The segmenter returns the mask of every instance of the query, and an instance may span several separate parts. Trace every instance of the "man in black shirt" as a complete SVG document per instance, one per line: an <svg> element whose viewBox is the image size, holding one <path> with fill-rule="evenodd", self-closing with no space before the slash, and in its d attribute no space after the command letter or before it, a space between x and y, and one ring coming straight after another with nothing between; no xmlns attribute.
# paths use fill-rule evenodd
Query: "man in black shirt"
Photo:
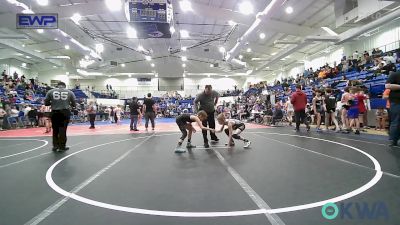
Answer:
<svg viewBox="0 0 400 225"><path fill-rule="evenodd" d="M389 146L398 146L398 141L400 138L400 72L391 72L387 80L387 84L385 86L386 88L391 90L390 93L389 97L390 105L390 121L391 119L390 128L390 138L392 142Z"/></svg>
<svg viewBox="0 0 400 225"><path fill-rule="evenodd" d="M134 98L133 96L132 101L129 106L130 110L131 121L130 124L130 130L133 131L138 131L137 127L138 119L140 116L141 118L141 113L139 105L135 96Z"/></svg>
<svg viewBox="0 0 400 225"><path fill-rule="evenodd" d="M154 121L156 114L155 103L153 99L152 98L151 93L148 93L147 96L148 97L144 99L143 110L142 114L143 113L145 117L145 125L146 131L148 130L148 126L149 120L151 121L152 129L154 132L155 125L155 121Z"/></svg>
<svg viewBox="0 0 400 225"><path fill-rule="evenodd" d="M51 114L51 118L53 133L53 151L65 151L69 149L69 147L66 147L67 138L66 133L70 118L70 107L76 107L76 100L75 102L76 97L72 91L66 89L66 84L62 82L58 82L57 88L53 89L47 93L45 100L45 106L51 106L52 111Z"/></svg>
<svg viewBox="0 0 400 225"><path fill-rule="evenodd" d="M203 126L205 127L209 126L209 128L214 129L215 129L215 116L214 118L215 110L215 106L216 106L218 102L219 94L218 92L212 90L212 86L211 85L207 85L206 84L205 89L202 93L198 94L194 102L195 108L197 112L202 110L206 112L208 116L206 121L202 121ZM207 135L207 130L202 130L204 145L205 148L209 148L209 145ZM215 142L219 141L218 137L212 132L210 132L211 140Z"/></svg>

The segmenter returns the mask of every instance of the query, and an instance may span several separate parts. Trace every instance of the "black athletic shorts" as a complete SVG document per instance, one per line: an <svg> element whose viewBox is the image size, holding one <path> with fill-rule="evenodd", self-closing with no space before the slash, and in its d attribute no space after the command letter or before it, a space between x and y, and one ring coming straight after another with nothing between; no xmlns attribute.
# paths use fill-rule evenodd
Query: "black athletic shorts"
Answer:
<svg viewBox="0 0 400 225"><path fill-rule="evenodd" d="M332 113L336 112L336 109L334 108L327 108L327 112L325 113Z"/></svg>

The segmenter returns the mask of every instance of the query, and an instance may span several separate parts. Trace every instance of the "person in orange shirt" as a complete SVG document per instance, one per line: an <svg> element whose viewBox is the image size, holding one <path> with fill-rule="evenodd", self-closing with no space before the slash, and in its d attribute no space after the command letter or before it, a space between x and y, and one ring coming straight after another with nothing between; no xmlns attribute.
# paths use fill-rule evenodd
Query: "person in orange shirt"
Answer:
<svg viewBox="0 0 400 225"><path fill-rule="evenodd" d="M319 73L318 78L325 79L326 75L326 73L325 69L322 69Z"/></svg>

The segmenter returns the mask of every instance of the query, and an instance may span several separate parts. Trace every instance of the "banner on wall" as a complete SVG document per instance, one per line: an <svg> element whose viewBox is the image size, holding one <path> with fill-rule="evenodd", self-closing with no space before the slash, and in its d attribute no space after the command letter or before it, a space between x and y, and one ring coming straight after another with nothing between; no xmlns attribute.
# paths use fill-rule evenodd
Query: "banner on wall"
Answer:
<svg viewBox="0 0 400 225"><path fill-rule="evenodd" d="M131 22L136 29L138 38L171 38L170 25L173 15L171 0L128 0L125 4L125 12L128 22Z"/></svg>
<svg viewBox="0 0 400 225"><path fill-rule="evenodd" d="M150 86L151 84L152 79L150 78L137 78L137 84L141 86Z"/></svg>

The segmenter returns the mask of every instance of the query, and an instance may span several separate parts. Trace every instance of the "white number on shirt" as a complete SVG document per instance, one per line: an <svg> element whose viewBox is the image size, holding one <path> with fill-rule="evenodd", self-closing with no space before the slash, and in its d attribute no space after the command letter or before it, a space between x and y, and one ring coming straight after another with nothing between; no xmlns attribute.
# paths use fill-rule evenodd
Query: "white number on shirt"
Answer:
<svg viewBox="0 0 400 225"><path fill-rule="evenodd" d="M68 92L64 92L54 91L53 94L53 99L56 100L61 100L59 99L63 100L67 100L68 98Z"/></svg>

